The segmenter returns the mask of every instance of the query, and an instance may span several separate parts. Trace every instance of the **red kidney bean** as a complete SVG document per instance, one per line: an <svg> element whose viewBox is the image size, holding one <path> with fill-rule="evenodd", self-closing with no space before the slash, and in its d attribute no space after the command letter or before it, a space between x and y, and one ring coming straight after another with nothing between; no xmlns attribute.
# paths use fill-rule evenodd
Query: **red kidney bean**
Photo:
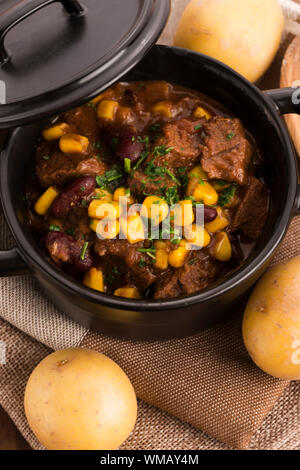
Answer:
<svg viewBox="0 0 300 470"><path fill-rule="evenodd" d="M215 220L217 217L217 211L216 209L212 207L204 206L204 219L205 223L211 222Z"/></svg>
<svg viewBox="0 0 300 470"><path fill-rule="evenodd" d="M201 211L203 211L204 221L206 223L207 223L211 222L217 218L217 211L216 209L212 207L204 206L201 204L198 205L200 206L194 208L194 214L196 219L197 217L197 212L199 218L202 214Z"/></svg>
<svg viewBox="0 0 300 470"><path fill-rule="evenodd" d="M54 263L61 267L65 266L76 272L86 272L92 268L94 261L88 246L84 254L83 251L84 242L77 242L70 236L61 232L49 232L44 239L44 244Z"/></svg>
<svg viewBox="0 0 300 470"><path fill-rule="evenodd" d="M138 135L136 131L132 128L123 126L125 127L120 128L116 136L118 140L115 150L115 155L117 159L123 160L126 158L130 159L132 163L136 162L140 157L141 154L144 149L144 144L138 140Z"/></svg>
<svg viewBox="0 0 300 470"><path fill-rule="evenodd" d="M80 203L84 199L91 195L95 188L96 184L95 177L91 176L85 176L77 179L65 188L58 196L53 203L50 209L51 214L55 217L59 218L66 217L72 208Z"/></svg>

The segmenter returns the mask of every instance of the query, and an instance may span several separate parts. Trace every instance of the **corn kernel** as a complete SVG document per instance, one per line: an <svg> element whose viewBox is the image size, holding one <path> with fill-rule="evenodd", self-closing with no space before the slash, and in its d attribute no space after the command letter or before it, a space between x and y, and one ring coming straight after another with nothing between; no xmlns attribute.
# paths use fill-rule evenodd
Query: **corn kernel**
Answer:
<svg viewBox="0 0 300 470"><path fill-rule="evenodd" d="M98 219L92 219L91 228L93 230L97 233L97 235L100 239L105 240L115 239L118 235L120 231L120 226L119 221L115 219L107 221L108 220L103 220L99 221Z"/></svg>
<svg viewBox="0 0 300 470"><path fill-rule="evenodd" d="M206 224L205 223L205 227L209 232L214 233L218 231L222 230L228 226L229 225L229 221L221 207L217 207L217 218L213 221Z"/></svg>
<svg viewBox="0 0 300 470"><path fill-rule="evenodd" d="M111 89L109 89L100 94L90 101L95 105L96 105L101 101L105 99L109 99L113 97L114 93L115 92Z"/></svg>
<svg viewBox="0 0 300 470"><path fill-rule="evenodd" d="M98 106L97 111L98 118L102 119L113 120L115 119L116 112L119 106L118 102L110 100L102 100Z"/></svg>
<svg viewBox="0 0 300 470"><path fill-rule="evenodd" d="M214 247L214 255L216 259L222 262L225 262L230 260L232 255L232 247L228 236L226 232L220 232L216 234L216 241Z"/></svg>
<svg viewBox="0 0 300 470"><path fill-rule="evenodd" d="M180 201L171 212L171 217L173 218L174 224L176 227L191 225L194 221L194 214L192 201L187 199L187 200Z"/></svg>
<svg viewBox="0 0 300 470"><path fill-rule="evenodd" d="M145 240L145 228L142 219L137 213L136 215L130 216L127 219L123 217L120 220L122 230L123 234L129 242L130 243L132 244Z"/></svg>
<svg viewBox="0 0 300 470"><path fill-rule="evenodd" d="M204 171L200 165L195 167L188 173L188 178L198 178L198 180L202 181L202 180L206 181L208 180L208 176L206 172Z"/></svg>
<svg viewBox="0 0 300 470"><path fill-rule="evenodd" d="M99 219L108 218L112 220L114 219L118 219L120 216L120 207L118 203L114 201L109 201L94 199L90 204L88 210L89 217Z"/></svg>
<svg viewBox="0 0 300 470"><path fill-rule="evenodd" d="M100 292L104 292L104 285L103 274L101 270L96 268L91 268L91 270L86 273L83 282L84 285L92 289L96 290Z"/></svg>
<svg viewBox="0 0 300 470"><path fill-rule="evenodd" d="M212 117L210 113L203 108L198 106L194 112L194 117L198 118L205 117L208 121Z"/></svg>
<svg viewBox="0 0 300 470"><path fill-rule="evenodd" d="M51 186L44 193L38 200L35 204L34 208L36 213L40 215L45 215L52 204L54 200L55 200L59 193L56 188Z"/></svg>
<svg viewBox="0 0 300 470"><path fill-rule="evenodd" d="M205 228L194 224L192 226L186 227L184 232L185 238L189 243L190 244L200 249L205 247L209 245L211 238L209 234Z"/></svg>
<svg viewBox="0 0 300 470"><path fill-rule="evenodd" d="M166 242L165 241L157 240L156 240L154 244L154 245L157 251L158 250L162 250L166 251L168 247Z"/></svg>
<svg viewBox="0 0 300 470"><path fill-rule="evenodd" d="M159 249L157 250L156 251L156 260L154 266L159 269L164 270L166 270L168 267L168 254L166 250L164 249Z"/></svg>
<svg viewBox="0 0 300 470"><path fill-rule="evenodd" d="M137 289L133 287L124 287L116 290L114 293L115 296L122 297L130 299L142 299L142 297Z"/></svg>
<svg viewBox="0 0 300 470"><path fill-rule="evenodd" d="M187 192L186 190L188 196L193 196L197 202L202 202L207 205L215 205L218 201L218 194L211 184L206 181L199 182L197 178L191 178L189 182L187 188Z"/></svg>
<svg viewBox="0 0 300 470"><path fill-rule="evenodd" d="M166 219L169 213L169 207L167 203L162 199L156 196L148 196L144 201L141 210L141 214L143 217L151 219L155 225L157 225Z"/></svg>
<svg viewBox="0 0 300 470"><path fill-rule="evenodd" d="M171 266L175 268L179 268L182 267L186 260L190 252L189 248L188 250L188 245L185 240L181 240L181 241L178 248L171 252L168 256L168 261Z"/></svg>
<svg viewBox="0 0 300 470"><path fill-rule="evenodd" d="M92 104L97 105L100 101L104 99L105 95L106 94L102 93L100 94L93 99L92 98L91 103L94 103Z"/></svg>
<svg viewBox="0 0 300 470"><path fill-rule="evenodd" d="M95 198L97 198L97 200L108 201L112 201L113 199L113 194L108 191L104 189L98 188L96 188L94 192Z"/></svg>
<svg viewBox="0 0 300 470"><path fill-rule="evenodd" d="M155 114L159 114L164 116L168 118L172 118L173 116L173 111L172 102L162 101L157 103L152 107L152 112Z"/></svg>
<svg viewBox="0 0 300 470"><path fill-rule="evenodd" d="M85 137L80 135L74 134L65 134L60 138L59 143L60 150L64 153L71 154L82 154L86 152L88 148L89 144L89 140Z"/></svg>
<svg viewBox="0 0 300 470"><path fill-rule="evenodd" d="M68 124L66 123L61 123L51 127L43 130L42 134L44 139L47 141L51 141L60 139L62 136L70 132L70 128Z"/></svg>
<svg viewBox="0 0 300 470"><path fill-rule="evenodd" d="M130 195L130 190L126 188L122 187L120 187L116 189L113 195L113 200L117 202L119 202L120 198L126 198L127 202L127 204L134 204L136 201L134 197Z"/></svg>

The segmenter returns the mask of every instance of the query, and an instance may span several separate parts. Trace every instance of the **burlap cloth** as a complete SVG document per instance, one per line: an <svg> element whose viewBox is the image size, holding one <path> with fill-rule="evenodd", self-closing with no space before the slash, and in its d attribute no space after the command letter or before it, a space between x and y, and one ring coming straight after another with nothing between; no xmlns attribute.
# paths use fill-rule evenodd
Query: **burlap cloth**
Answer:
<svg viewBox="0 0 300 470"><path fill-rule="evenodd" d="M42 449L28 427L23 410L23 394L27 378L36 364L54 349L76 346L92 348L105 353L120 364L132 380L139 399L139 414L136 428L122 449L176 449L180 450L199 449L300 449L300 382L288 382L277 380L261 372L251 361L243 345L241 337L241 312L233 322L208 330L194 337L164 342L134 342L110 339L77 325L50 303L40 291L34 279L30 276L0 279L0 340L6 344L6 364L0 367L0 403L34 449ZM285 240L277 252L274 263L300 254L300 217L293 220ZM260 84L263 89L278 86L280 65L284 51L293 36L288 34L273 65ZM162 43L169 43L179 14L187 2L173 0L173 16L161 40ZM1 214L0 223L0 247L5 248L14 245Z"/></svg>

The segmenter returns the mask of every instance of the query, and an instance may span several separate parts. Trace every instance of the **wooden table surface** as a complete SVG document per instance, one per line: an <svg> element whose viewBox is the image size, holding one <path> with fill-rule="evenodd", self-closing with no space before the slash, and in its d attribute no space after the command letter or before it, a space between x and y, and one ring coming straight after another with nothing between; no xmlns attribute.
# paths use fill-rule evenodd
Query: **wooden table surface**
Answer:
<svg viewBox="0 0 300 470"><path fill-rule="evenodd" d="M30 450L30 447L19 432L4 410L0 406L0 450Z"/></svg>

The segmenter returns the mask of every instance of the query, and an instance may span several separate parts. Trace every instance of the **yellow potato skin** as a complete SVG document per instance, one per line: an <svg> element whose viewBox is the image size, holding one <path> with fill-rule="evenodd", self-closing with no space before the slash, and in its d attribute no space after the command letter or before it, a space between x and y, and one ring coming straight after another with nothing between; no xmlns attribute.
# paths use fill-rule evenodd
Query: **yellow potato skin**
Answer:
<svg viewBox="0 0 300 470"><path fill-rule="evenodd" d="M113 450L118 448L126 439L134 428L137 414L137 404L135 392L129 379L120 367L112 360L100 353L85 349L75 348L54 352L41 361L31 374L26 387L24 401L25 413L29 424L32 430L41 443L49 450Z"/></svg>
<svg viewBox="0 0 300 470"><path fill-rule="evenodd" d="M257 285L250 298L246 308L243 320L243 337L245 345L253 361L265 372L275 377L288 380L300 380L300 257L296 257L272 268L264 275Z"/></svg>
<svg viewBox="0 0 300 470"><path fill-rule="evenodd" d="M174 44L176 46L194 50L220 60L238 72L252 82L258 80L270 65L278 49L282 35L284 24L284 18L277 0L191 0L184 11L175 35Z"/></svg>

